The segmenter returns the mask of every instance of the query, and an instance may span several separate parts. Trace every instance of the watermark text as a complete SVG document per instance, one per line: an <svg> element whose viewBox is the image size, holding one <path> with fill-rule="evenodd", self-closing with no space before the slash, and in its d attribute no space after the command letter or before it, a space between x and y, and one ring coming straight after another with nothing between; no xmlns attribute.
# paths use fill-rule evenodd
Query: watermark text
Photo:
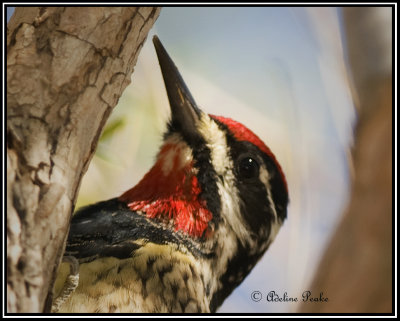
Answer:
<svg viewBox="0 0 400 321"><path fill-rule="evenodd" d="M308 290L303 291L300 296L290 296L287 292L281 293L277 293L279 292L273 290L268 292L256 291L251 292L251 300L255 302L265 301L269 303L285 303L300 302L321 303L325 303L329 301L329 298L322 292L315 294Z"/></svg>

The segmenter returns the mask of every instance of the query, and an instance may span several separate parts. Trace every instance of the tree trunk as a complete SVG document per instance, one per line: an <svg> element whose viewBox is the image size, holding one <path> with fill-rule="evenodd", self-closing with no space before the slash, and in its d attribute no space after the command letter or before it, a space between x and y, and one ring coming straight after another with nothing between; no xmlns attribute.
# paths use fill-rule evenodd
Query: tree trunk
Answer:
<svg viewBox="0 0 400 321"><path fill-rule="evenodd" d="M7 312L49 312L50 295L58 265L63 254L70 221L80 183L95 150L102 128L124 89L128 85L140 50L150 29L159 15L160 9L155 7L130 8L106 7L18 7L7 26Z"/></svg>
<svg viewBox="0 0 400 321"><path fill-rule="evenodd" d="M392 308L392 212L392 77L391 68L392 36L391 8L345 7L344 12L344 20L351 67L357 96L354 97L358 108L358 121L355 138L355 147L353 151L354 173L350 202L342 220L321 262L310 290L316 298L322 291L324 297L328 298L328 302L311 303L307 302L302 304L299 312L340 313L392 313Z"/></svg>

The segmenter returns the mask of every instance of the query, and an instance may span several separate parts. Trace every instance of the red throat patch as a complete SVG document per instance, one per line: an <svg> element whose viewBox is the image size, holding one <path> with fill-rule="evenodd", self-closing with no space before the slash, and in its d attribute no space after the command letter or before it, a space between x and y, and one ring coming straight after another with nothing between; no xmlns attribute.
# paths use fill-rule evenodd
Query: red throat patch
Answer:
<svg viewBox="0 0 400 321"><path fill-rule="evenodd" d="M146 214L148 218L157 218L167 223L173 222L176 230L180 230L194 237L201 237L206 230L209 222L212 218L211 212L207 210L206 202L199 198L201 191L192 163L182 164L181 157L181 147L175 144L167 144L162 147L156 163L137 185L120 196L119 200L125 202L130 209L134 211L140 211Z"/></svg>
<svg viewBox="0 0 400 321"><path fill-rule="evenodd" d="M287 192L288 190L286 179L282 169L275 156L272 152L259 137L246 127L242 124L229 118L224 118L226 117L211 115L210 113L210 117L219 121L227 126L229 130L238 141L247 141L258 147L261 151L269 156L273 161L277 167L279 171L285 186Z"/></svg>

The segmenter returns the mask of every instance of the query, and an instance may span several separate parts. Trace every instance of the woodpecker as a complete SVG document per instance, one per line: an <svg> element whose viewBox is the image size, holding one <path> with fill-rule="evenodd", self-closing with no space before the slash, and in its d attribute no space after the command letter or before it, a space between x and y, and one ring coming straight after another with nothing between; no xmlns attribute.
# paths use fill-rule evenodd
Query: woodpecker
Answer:
<svg viewBox="0 0 400 321"><path fill-rule="evenodd" d="M61 306L59 312L123 312L182 313L215 312L225 299L244 279L271 244L287 215L288 191L285 176L275 156L259 137L242 124L229 118L207 114L198 107L176 67L158 38L154 36L153 41L159 61L171 109L171 117L154 165L138 184L118 197L87 206L77 211L72 219L65 254L79 261L79 285Z"/></svg>

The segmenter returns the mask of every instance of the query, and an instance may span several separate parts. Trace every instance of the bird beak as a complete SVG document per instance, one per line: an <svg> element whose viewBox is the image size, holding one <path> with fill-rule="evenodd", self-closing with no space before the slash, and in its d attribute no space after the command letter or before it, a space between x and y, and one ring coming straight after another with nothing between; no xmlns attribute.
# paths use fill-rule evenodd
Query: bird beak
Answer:
<svg viewBox="0 0 400 321"><path fill-rule="evenodd" d="M196 129L196 125L200 119L202 112L197 106L191 94L177 68L157 36L153 36L153 42L155 47L164 81L171 109L171 125L179 130L188 138L196 138L199 134Z"/></svg>

